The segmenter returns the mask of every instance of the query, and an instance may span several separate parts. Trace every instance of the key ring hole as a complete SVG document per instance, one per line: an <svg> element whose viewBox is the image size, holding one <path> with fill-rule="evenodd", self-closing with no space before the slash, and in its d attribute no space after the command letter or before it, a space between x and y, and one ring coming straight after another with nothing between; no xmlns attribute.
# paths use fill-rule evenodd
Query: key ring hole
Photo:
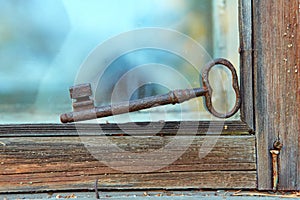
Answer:
<svg viewBox="0 0 300 200"><path fill-rule="evenodd" d="M232 116L239 110L241 102L240 95L238 80L238 78L234 67L228 60L221 58L214 60L210 62L203 68L202 75L202 82L203 88L208 90L204 97L206 108L210 113L219 118L228 118ZM209 79L209 74L212 68L216 66L221 65L226 68L230 70L232 78L231 85L235 93L235 102L233 108L228 112L222 113L217 111L213 105L213 102L212 97L214 92L215 92L211 86Z"/></svg>
<svg viewBox="0 0 300 200"><path fill-rule="evenodd" d="M212 100L212 104L216 111L220 113L224 113L228 112L234 107L235 101L235 92L231 85L232 83L232 76L231 72L228 68L223 66L223 65L218 64L211 68L211 69L209 73L209 77L208 77L210 85L213 91L211 96Z"/></svg>

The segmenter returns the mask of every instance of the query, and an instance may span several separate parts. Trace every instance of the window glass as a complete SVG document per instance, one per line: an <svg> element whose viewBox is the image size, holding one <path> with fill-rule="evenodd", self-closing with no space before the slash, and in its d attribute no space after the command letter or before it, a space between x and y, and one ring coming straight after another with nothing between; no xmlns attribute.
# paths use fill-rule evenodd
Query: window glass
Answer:
<svg viewBox="0 0 300 200"><path fill-rule="evenodd" d="M238 45L238 0L123 0L89 0L85 1L77 0L12 0L1 1L0 14L0 123L59 123L59 114L72 111L72 102L69 96L68 88L78 82L92 82L95 104L99 106L112 102L112 97L117 97L115 101L130 100L165 93L174 88L181 89L188 87L200 87L199 78L201 69L205 63L213 58L224 57L231 61L237 68L239 64ZM95 50L104 43L136 30L146 29L160 28L164 30L177 32L191 38L201 47L203 51L199 54L200 66L195 66L184 57L166 49L150 48L133 49L125 54L120 54L113 60L104 56L106 52L95 55ZM114 118L103 118L99 122L129 121L186 120L201 120L214 119L203 107L202 97L183 104L184 105L158 107L135 113ZM222 74L214 78L216 95L215 100L215 105L221 112L233 105L234 94L230 88L230 79L228 72L217 69L215 73ZM159 46L162 41L173 48L181 49L189 56L198 52L189 52L192 48L171 38L167 38L163 41L161 35L146 35L150 32L145 31L145 35L137 35L135 40L118 43L112 42L107 51L122 49L127 44L150 41ZM85 73L84 68L92 60L97 68L91 68ZM181 82L179 77L188 80L188 84ZM233 119L239 119L237 114ZM117 83L122 84L118 89ZM103 62L110 63L104 66ZM100 77L99 71L103 72Z"/></svg>

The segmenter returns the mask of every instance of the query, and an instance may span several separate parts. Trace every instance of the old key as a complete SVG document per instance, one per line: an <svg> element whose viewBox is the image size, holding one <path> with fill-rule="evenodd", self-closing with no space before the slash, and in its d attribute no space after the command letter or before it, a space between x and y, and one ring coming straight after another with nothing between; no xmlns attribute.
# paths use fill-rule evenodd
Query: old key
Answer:
<svg viewBox="0 0 300 200"><path fill-rule="evenodd" d="M73 103L73 112L66 113L61 115L60 118L62 123L66 123L92 119L104 117L136 111L162 105L182 103L183 102L199 96L204 96L205 104L208 111L215 116L221 118L228 118L232 116L239 110L241 102L237 75L235 69L231 63L228 60L221 58L212 61L207 64L204 68L202 72L202 78L203 88L199 88L176 90L171 91L166 94L148 97L141 99L131 101L127 102L123 102L105 106L97 107L94 106L94 101L89 98L92 94L92 92L90 84L82 84L74 86L70 88L70 94L71 98L76 100ZM231 71L232 77L232 86L235 92L235 104L231 111L224 113L220 113L215 110L212 104L212 95L213 91L209 83L209 73L212 67L218 64L222 65L226 67Z"/></svg>

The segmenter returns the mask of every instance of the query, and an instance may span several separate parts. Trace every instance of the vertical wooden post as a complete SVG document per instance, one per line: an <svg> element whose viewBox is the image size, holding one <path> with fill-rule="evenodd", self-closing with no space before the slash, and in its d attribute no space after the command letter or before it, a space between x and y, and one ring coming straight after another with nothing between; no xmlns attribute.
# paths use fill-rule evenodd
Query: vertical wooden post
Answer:
<svg viewBox="0 0 300 200"><path fill-rule="evenodd" d="M240 67L241 79L240 83L241 87L241 96L243 102L241 106L241 120L245 122L254 130L254 124L253 101L254 103L253 96L253 67L252 60L253 62L252 53L253 55L252 44L252 2L248 0L239 0L239 18L240 46Z"/></svg>
<svg viewBox="0 0 300 200"><path fill-rule="evenodd" d="M254 44L254 69L255 111L257 142L258 160L258 189L272 189L271 156L269 151L273 146L273 142L278 139L282 142L283 147L279 155L279 190L300 190L300 135L300 88L300 75L299 77L300 64L299 60L300 54L299 10L300 0L253 0L253 26L254 36L253 40Z"/></svg>

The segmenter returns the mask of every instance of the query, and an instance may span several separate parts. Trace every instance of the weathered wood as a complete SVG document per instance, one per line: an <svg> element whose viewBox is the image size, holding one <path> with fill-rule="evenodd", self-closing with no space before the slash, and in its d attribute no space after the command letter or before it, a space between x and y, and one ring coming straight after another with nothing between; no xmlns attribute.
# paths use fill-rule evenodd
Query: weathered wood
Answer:
<svg viewBox="0 0 300 200"><path fill-rule="evenodd" d="M241 108L241 120L245 122L254 130L254 112L253 105L254 107L253 94L253 65L252 61L253 57L252 40L252 2L249 0L239 0L239 20L240 42L240 73L241 97L242 101Z"/></svg>
<svg viewBox="0 0 300 200"><path fill-rule="evenodd" d="M99 189L163 189L161 188L169 189L178 189L187 188L191 189L208 188L231 188L235 189L244 188L256 188L255 178L256 180L256 175L255 171L221 171L219 172L196 172L160 173L138 174L111 174L107 175L103 174L99 175L79 175L59 174L59 177L42 178L37 181L33 179L32 175L29 174L22 178L18 178L17 180L11 180L2 185L3 190L7 192L16 192L23 191L32 192L33 190L38 191L64 190L69 187L72 189L80 189L91 190L97 177L99 180ZM16 187L11 187L13 185Z"/></svg>
<svg viewBox="0 0 300 200"><path fill-rule="evenodd" d="M129 189L186 188L256 188L256 169L255 136L196 136L189 147L173 163L169 164L168 159L184 149L183 147L190 141L191 136L180 136L178 145L171 146L168 153L152 155L148 153L163 148L174 140L173 136L162 137L158 136L147 137L143 136L111 136L57 137L9 137L0 139L0 192L9 192L55 190L84 189L91 189L96 178L99 178L99 187L103 189ZM204 158L199 159L199 151L209 150L209 146L204 146L208 140L217 142ZM136 169L150 172L130 173ZM122 168L123 172L108 166L117 166ZM102 162L96 159L98 155L102 155ZM158 165L157 171L152 172L154 165ZM95 157L89 152L90 148L97 149L92 152ZM112 145L117 145L119 149L112 148Z"/></svg>
<svg viewBox="0 0 300 200"><path fill-rule="evenodd" d="M85 124L87 123L73 124L14 124L0 125L0 137L14 137L37 136L78 136L78 129L81 135L97 135L95 136L103 135L124 134L134 131L134 135L153 135L153 130L157 130L157 135L172 135L176 134L180 126L184 127L185 135L206 135L208 130L211 132L208 134L220 134L220 132L227 135L232 134L245 135L249 135L249 133L253 133L253 131L246 123L239 121L191 121L177 122L153 122L149 123L145 122L128 123L122 124Z"/></svg>
<svg viewBox="0 0 300 200"><path fill-rule="evenodd" d="M253 8L254 46L255 52L254 59L255 81L255 107L258 160L258 189L272 189L271 155L269 151L273 146L273 142L278 139L283 143L283 147L280 153L279 158L280 165L279 172L279 190L300 190L300 153L299 155L300 112L299 108L300 102L300 97L299 88L300 84L299 71L300 62L299 55L300 44L299 31L299 0L281 0L271 1L267 0L263 1L257 0L253 0Z"/></svg>

